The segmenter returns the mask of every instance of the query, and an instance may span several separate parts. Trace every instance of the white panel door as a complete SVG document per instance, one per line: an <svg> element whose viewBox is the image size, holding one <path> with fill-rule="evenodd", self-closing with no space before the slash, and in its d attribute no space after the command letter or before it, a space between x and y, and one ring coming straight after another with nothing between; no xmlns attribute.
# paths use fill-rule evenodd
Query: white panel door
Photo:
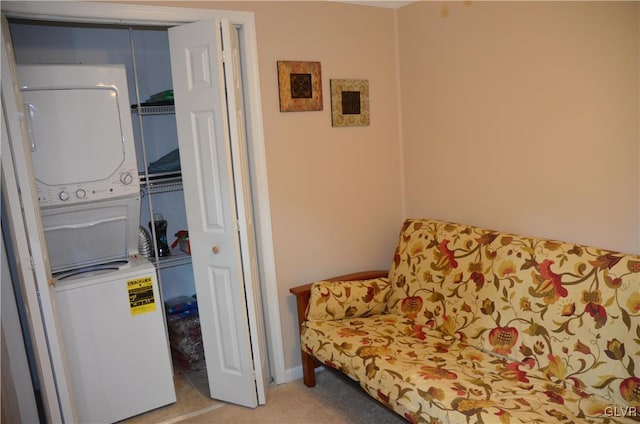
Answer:
<svg viewBox="0 0 640 424"><path fill-rule="evenodd" d="M242 247L242 259L245 284L251 286L246 292L249 326L252 343L254 367L256 374L258 397L258 401L261 405L266 402L266 396L265 389L270 379L267 356L267 350L261 296L261 287L259 278L258 257L255 236L249 167L245 126L246 127L243 97L238 33L228 20L221 20L222 31L225 78L227 90L227 108L229 115L229 126L238 216L240 224L240 229L239 233Z"/></svg>
<svg viewBox="0 0 640 424"><path fill-rule="evenodd" d="M170 28L169 34L173 84L182 173L194 275L211 397L254 408L258 403L252 344L248 320L246 290L252 291L251 284L245 287L238 224L224 79L220 20L199 22Z"/></svg>
<svg viewBox="0 0 640 424"><path fill-rule="evenodd" d="M0 57L1 69L1 105L2 121L0 165L3 198L7 206L7 217L15 255L15 262L27 313L27 320L40 382L43 405L47 422L77 422L77 413L70 385L70 378L58 320L53 287L50 283L51 275L44 234L40 218L33 170L27 140L27 130L24 118L23 101L18 86L17 72L11 39L6 18L1 15Z"/></svg>

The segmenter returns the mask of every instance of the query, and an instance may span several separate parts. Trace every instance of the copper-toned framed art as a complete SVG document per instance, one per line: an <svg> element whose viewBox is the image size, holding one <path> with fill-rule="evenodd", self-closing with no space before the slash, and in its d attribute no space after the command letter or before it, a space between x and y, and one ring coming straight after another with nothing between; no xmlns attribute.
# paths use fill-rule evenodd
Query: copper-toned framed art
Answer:
<svg viewBox="0 0 640 424"><path fill-rule="evenodd" d="M277 61L278 74L280 109L281 112L303 111L317 111L323 109L321 72L321 67L320 62L298 61Z"/></svg>
<svg viewBox="0 0 640 424"><path fill-rule="evenodd" d="M368 80L334 79L330 79L331 96L332 118L332 126L336 127L357 126L367 126L370 124L369 109L369 89Z"/></svg>

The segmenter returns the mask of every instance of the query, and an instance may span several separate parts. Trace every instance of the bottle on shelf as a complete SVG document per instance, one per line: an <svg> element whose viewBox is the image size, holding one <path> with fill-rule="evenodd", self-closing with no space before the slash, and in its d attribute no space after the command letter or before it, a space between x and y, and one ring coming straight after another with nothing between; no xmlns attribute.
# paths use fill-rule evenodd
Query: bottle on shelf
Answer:
<svg viewBox="0 0 640 424"><path fill-rule="evenodd" d="M167 222L164 218L161 213L153 213L153 221L149 222L149 226L152 231L155 229L157 252L159 257L170 256L170 250L167 241Z"/></svg>

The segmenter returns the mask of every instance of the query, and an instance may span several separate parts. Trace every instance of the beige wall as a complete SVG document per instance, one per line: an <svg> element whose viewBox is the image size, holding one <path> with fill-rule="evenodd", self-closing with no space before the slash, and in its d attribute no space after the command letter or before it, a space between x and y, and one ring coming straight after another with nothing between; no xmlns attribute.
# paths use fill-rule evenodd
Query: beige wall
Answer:
<svg viewBox="0 0 640 424"><path fill-rule="evenodd" d="M402 121L407 215L436 217L499 229L640 253L640 135L639 2L457 2L448 4L449 17L442 17L443 2L422 2L399 9L399 38Z"/></svg>
<svg viewBox="0 0 640 424"><path fill-rule="evenodd" d="M265 136L274 243L284 342L286 368L300 364L295 302L288 289L298 284L358 270L388 268L402 217L400 185L401 179L397 90L395 82L394 14L389 10L337 4L301 3L296 2L250 6L256 14ZM312 60L321 62L324 105L322 112L279 113L276 60ZM369 79L371 125L367 127L332 128L329 83L330 78Z"/></svg>

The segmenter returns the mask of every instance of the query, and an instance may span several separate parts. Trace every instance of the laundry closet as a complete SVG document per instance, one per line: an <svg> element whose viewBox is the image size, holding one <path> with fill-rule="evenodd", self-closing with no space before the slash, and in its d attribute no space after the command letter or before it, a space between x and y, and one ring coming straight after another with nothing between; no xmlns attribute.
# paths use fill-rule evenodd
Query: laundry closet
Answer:
<svg viewBox="0 0 640 424"><path fill-rule="evenodd" d="M198 110L185 112L183 116L194 117L191 130L197 133L194 139L187 141L179 136L177 112L174 104L172 71L177 65L171 59L168 28L153 26L40 21L24 19L9 19L9 26L19 77L29 65L121 66L125 69L129 103L126 113L130 114L133 137L135 141L136 174L133 178L139 185L139 221L128 229L130 239L134 226L137 255L148 260L157 274L159 304L164 312L174 365L189 371L195 371L212 365L205 362L206 353L199 338L198 315L194 313L194 305L198 302L200 316L204 313L210 327L203 326L203 331L213 330L216 336L209 339L208 351L215 349L217 357L214 368L230 374L245 374L246 356L257 365L255 356L264 357L266 348L261 352L251 352L251 348L243 349L234 333L243 324L236 322L234 307L238 305L234 273L214 261L228 254L229 245L238 250L230 261L238 263L247 279L247 266L256 266L255 249L251 258L244 254L251 249L237 247L244 241L238 236L243 214L252 213L236 194L224 195L224 185L216 179L221 175L231 187L234 183L233 165L245 168L247 163L216 150L216 146L198 144L195 139L220 128L213 128L222 123L218 116L214 119ZM202 247L187 224L189 204L197 222L226 234L229 243L206 234L205 238L213 238L207 253L209 262L195 267L191 250ZM187 153L201 158L190 165L189 175L184 175L180 159L186 147ZM105 158L98 152L82 158L85 167L98 167ZM222 391L234 392L236 383L225 383L224 376L219 379L224 387L211 389L212 398ZM255 374L248 385L238 385L238 392L256 391ZM229 205L233 214L231 228L222 228ZM200 183L208 178L219 184L212 189ZM187 328L187 333L177 337L173 333L179 328ZM225 30L210 28L213 37L219 36ZM71 274L76 270L70 265L61 271ZM187 59L186 68L200 62ZM258 380L266 381L268 377L258 372ZM53 245L49 245L50 256L56 256ZM212 281L222 288L208 288ZM93 104L82 104L82 108L93 108ZM101 243L101 239L91 239L90 243ZM210 373L207 381L211 384L214 377ZM230 77L222 72L219 79ZM192 188L185 195L185 185ZM256 392L264 394L264 386ZM219 204L221 198L228 206Z"/></svg>
<svg viewBox="0 0 640 424"><path fill-rule="evenodd" d="M158 244L158 236L149 225L154 212L167 222L165 243L172 245L179 231L187 231L187 226L178 152L178 143L173 98L168 92L172 87L168 37L166 29L121 27L92 25L50 23L33 21L10 20L10 28L17 64L70 64L93 65L124 64L126 71L136 151L137 165L141 189L141 207L140 224L144 231L141 237L141 254L150 257L157 266L164 300L184 295L191 297L195 292L190 256L185 252L187 244L183 249L177 244L168 250L155 248ZM86 157L87 162L99 162L101 157ZM151 100L152 95L159 93L165 97Z"/></svg>

